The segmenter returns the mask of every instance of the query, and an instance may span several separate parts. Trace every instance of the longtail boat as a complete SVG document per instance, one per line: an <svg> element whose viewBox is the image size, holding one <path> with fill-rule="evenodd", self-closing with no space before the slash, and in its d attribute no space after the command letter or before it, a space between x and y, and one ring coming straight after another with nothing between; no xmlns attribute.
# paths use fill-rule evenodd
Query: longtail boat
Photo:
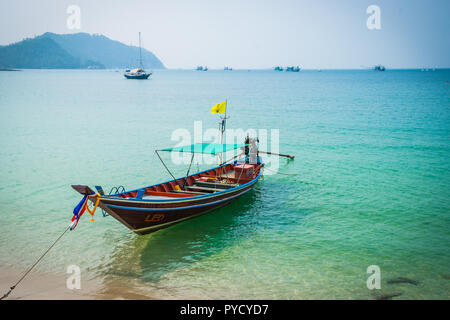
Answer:
<svg viewBox="0 0 450 320"><path fill-rule="evenodd" d="M226 205L252 190L262 175L264 166L259 155L258 146L259 142L258 138L251 138L247 135L244 144L206 143L201 143L162 149L155 151L162 163L173 179L165 182L127 191L122 186L122 189L116 188L116 192L106 195L101 186L96 186L95 192L87 185L71 185L74 189L84 196L80 203L75 208L72 220L71 231L76 225L80 217L87 210L92 216L98 206L105 212L119 221L137 234L144 235L201 215ZM159 154L160 151L173 152L188 152L192 154L188 171L184 177L175 178ZM189 175L195 153L220 155L220 164L216 167ZM226 110L227 100L210 108L212 113L224 113L225 117L221 117L220 129L222 142L226 124ZM222 155L227 152L241 149L241 153L222 163ZM293 156L260 151L262 153L287 157L293 160ZM93 211L89 208L88 201L95 203Z"/></svg>
<svg viewBox="0 0 450 320"><path fill-rule="evenodd" d="M226 205L248 192L253 188L262 175L263 164L259 161L253 163L243 160L236 160L232 163L224 164L211 169L161 183L129 191L109 195L105 195L101 187L97 186L97 192L84 185L72 185L74 189L85 196L92 202L136 233L142 235L153 232L180 222L206 213ZM249 145L201 143L181 147L158 150L163 151L198 152L214 154L242 147L246 148Z"/></svg>

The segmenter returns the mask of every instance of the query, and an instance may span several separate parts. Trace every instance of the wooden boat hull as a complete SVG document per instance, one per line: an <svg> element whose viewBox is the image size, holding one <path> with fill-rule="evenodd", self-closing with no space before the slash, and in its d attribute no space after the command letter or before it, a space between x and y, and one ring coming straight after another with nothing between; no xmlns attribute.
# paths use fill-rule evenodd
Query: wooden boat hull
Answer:
<svg viewBox="0 0 450 320"><path fill-rule="evenodd" d="M136 198L136 190L112 196L101 196L99 203L99 207L133 231L138 234L143 235L171 226L175 224L204 214L224 206L240 197L252 189L258 181L262 173L262 165L258 165L256 170L254 176L246 180L238 186L221 191L203 195L186 197L182 196L168 199L163 197L160 197L165 199L140 199ZM188 178L198 177L213 170L220 170L223 166L192 175ZM163 183L167 185L180 184L180 180L185 180L181 178ZM156 188L164 184L147 187L144 190L160 190ZM98 197L91 197L90 201L95 202ZM156 192L154 193L165 194L165 192Z"/></svg>

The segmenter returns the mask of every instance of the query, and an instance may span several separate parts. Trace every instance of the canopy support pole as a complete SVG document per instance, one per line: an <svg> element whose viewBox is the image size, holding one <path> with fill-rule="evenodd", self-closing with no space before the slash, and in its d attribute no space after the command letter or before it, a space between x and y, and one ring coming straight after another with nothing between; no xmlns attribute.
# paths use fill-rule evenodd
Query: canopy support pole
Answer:
<svg viewBox="0 0 450 320"><path fill-rule="evenodd" d="M188 176L189 176L190 171L193 161L194 157L194 153L192 153L191 160L188 170L186 174L185 180L184 180L182 188L184 188L186 184Z"/></svg>
<svg viewBox="0 0 450 320"><path fill-rule="evenodd" d="M165 168L168 172L173 178L175 181L176 179L169 169L168 168L160 156L157 149L156 151L155 149L155 152Z"/></svg>

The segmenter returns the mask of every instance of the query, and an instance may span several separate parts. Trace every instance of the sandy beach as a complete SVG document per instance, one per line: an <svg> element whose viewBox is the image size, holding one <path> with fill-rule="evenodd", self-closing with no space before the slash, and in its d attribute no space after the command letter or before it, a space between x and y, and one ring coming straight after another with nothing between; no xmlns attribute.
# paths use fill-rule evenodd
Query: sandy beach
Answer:
<svg viewBox="0 0 450 320"><path fill-rule="evenodd" d="M66 283L67 279L70 275L31 272L12 292L5 300L102 300L142 299L154 299L142 293L136 292L133 288L124 286L122 283L114 282L102 283L94 279L81 281L81 289L68 289ZM25 270L6 268L0 268L0 293L2 296L8 291L10 286L16 282L24 274Z"/></svg>
<svg viewBox="0 0 450 320"><path fill-rule="evenodd" d="M98 284L90 281L88 283L82 282L80 289L69 290L66 285L67 276L60 274L55 274L31 272L11 293L6 299L11 300L47 300L62 299L67 300L90 299L96 299L99 288ZM6 268L8 269L2 268L0 271L0 285L1 295L5 294L14 283L24 274L25 270Z"/></svg>

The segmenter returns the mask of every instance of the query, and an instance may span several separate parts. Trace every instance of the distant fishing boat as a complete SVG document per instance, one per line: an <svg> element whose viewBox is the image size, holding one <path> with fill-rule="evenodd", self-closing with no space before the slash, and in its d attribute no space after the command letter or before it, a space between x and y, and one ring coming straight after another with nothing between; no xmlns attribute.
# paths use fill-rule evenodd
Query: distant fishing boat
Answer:
<svg viewBox="0 0 450 320"><path fill-rule="evenodd" d="M96 193L86 185L71 185L75 190L84 196L74 211L83 213L86 208L93 217L96 207L100 208L136 233L142 235L166 228L175 224L204 214L228 204L252 190L261 177L264 165L259 156L258 139L247 136L244 144L206 143L200 143L157 150L155 152L173 179L169 181L128 191L117 188L108 195L105 194L101 186L96 186ZM218 166L205 171L189 174L195 153L221 155L225 152L241 148L241 154L222 163ZM175 178L161 158L158 152L185 152L192 153L191 161L186 176ZM222 142L226 121L226 101L216 105L211 109L212 113L225 113L221 120L221 140ZM95 204L92 212L88 205L88 200ZM239 160L233 160L242 155L245 156ZM293 159L293 156L285 155L279 155ZM79 218L77 213L76 224Z"/></svg>
<svg viewBox="0 0 450 320"><path fill-rule="evenodd" d="M286 71L291 72L298 72L300 71L300 67L298 66L296 67L292 66L288 66L286 69Z"/></svg>
<svg viewBox="0 0 450 320"><path fill-rule="evenodd" d="M199 71L208 71L208 67L206 66L202 67L204 66L197 66L196 70Z"/></svg>
<svg viewBox="0 0 450 320"><path fill-rule="evenodd" d="M281 66L277 66L273 69L276 71L283 71L284 70Z"/></svg>
<svg viewBox="0 0 450 320"><path fill-rule="evenodd" d="M378 65L374 67L374 71L384 71L386 70L384 66L380 65Z"/></svg>
<svg viewBox="0 0 450 320"><path fill-rule="evenodd" d="M127 79L140 79L138 80L147 79L152 73L150 72L146 73L143 67L141 49L141 42L140 31L139 33L139 68L131 69L126 69L124 76Z"/></svg>
<svg viewBox="0 0 450 320"><path fill-rule="evenodd" d="M223 70L227 71L231 71L234 70L230 67L227 66L223 68L225 69Z"/></svg>

